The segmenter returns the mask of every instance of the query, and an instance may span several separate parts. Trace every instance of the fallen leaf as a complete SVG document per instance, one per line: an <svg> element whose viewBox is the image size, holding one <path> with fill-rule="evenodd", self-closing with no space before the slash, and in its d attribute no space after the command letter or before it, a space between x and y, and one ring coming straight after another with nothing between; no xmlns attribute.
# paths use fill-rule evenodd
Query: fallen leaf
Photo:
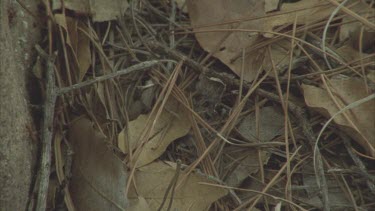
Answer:
<svg viewBox="0 0 375 211"><path fill-rule="evenodd" d="M360 53L360 52L349 45L345 45L341 47L337 49L336 48L336 52L346 63L350 62L354 65L355 64L360 64L360 63L361 58L363 63L367 63L373 61L374 59L374 57L369 57L368 58L369 54L364 53ZM368 57L367 58L368 59L363 59L364 57ZM357 62L354 62L355 61Z"/></svg>
<svg viewBox="0 0 375 211"><path fill-rule="evenodd" d="M247 51L244 59L244 80L251 82L260 70L265 69L261 66L270 62L269 61L263 62L266 52L264 47L248 52L247 50L252 48L256 44L267 41L266 37L272 37L273 35L266 32L271 32L279 26L284 26L293 24L297 15L297 24L303 24L307 25L327 18L331 13L335 7L332 5L322 0L303 0L291 3L283 3L276 15L265 18L266 14L264 1L252 0L239 0L235 2L223 0L218 0L213 4L211 0L189 0L187 3L191 24L195 31L223 30L223 32L214 32L196 33L195 36L202 47L207 51L220 60L239 76L241 75L242 63L242 52L244 48ZM257 30L261 33L255 32L227 32L226 29L244 29ZM253 19L228 24L214 25L220 23L239 20L241 19ZM275 64L281 63L275 60ZM196 28L203 25L206 27ZM272 12L267 14L273 14Z"/></svg>
<svg viewBox="0 0 375 211"><path fill-rule="evenodd" d="M251 178L248 178L241 186L242 189L245 189L257 191L263 191L264 189L277 173L277 171L265 169L264 174L263 176L259 175L262 174L259 172ZM275 197L281 197L279 198L285 197L284 192L285 194L286 180L284 179L278 179L276 183L275 181L272 186L267 192L269 194ZM242 201L246 201L254 197L259 196L259 194L251 191L238 191L237 194L240 198ZM278 200L272 197L266 196L261 197L261 198L258 203L264 203L264 200L267 199L267 204L275 205L281 200ZM262 177L264 178L264 182L262 182Z"/></svg>
<svg viewBox="0 0 375 211"><path fill-rule="evenodd" d="M135 185L137 189L132 185L128 196L131 204L133 200L138 200L137 193L144 198L145 198L149 205L151 210L157 210L162 202L165 192L176 172L176 164L169 162L165 163L160 161L158 162L154 162L137 169L135 173ZM193 172L187 178L180 187L176 189L171 210L179 210L183 211L188 210L207 210L212 203L224 196L229 192L225 189L216 187L198 184L202 182L209 183L216 183L204 175L199 173ZM167 206L170 198L170 193L165 204L162 210L167 210ZM181 181L182 175L180 175L177 184Z"/></svg>
<svg viewBox="0 0 375 211"><path fill-rule="evenodd" d="M127 178L127 174L124 165L119 158L114 155L112 150L107 146L108 142L103 134L94 129L93 124L89 119L82 117L73 121L70 126L68 135L69 141L72 145L74 150L72 172L72 178L69 184L70 191L76 210L96 210L100 211L105 210L124 210L127 206L127 199L125 195L125 191Z"/></svg>
<svg viewBox="0 0 375 211"><path fill-rule="evenodd" d="M224 151L224 161L225 167L229 169L228 177L224 180L228 186L235 187L239 187L244 180L250 175L258 172L260 163L263 165L267 163L270 156L270 154L265 151L261 150L259 155L257 149L237 147L227 147ZM259 163L259 156L261 160Z"/></svg>
<svg viewBox="0 0 375 211"><path fill-rule="evenodd" d="M89 30L87 26L79 20L69 17L67 17L62 14L55 14L54 16L57 24L61 26L65 30L66 34L66 42L72 52L72 61L74 61L75 66L72 65L72 67L76 67L78 69L76 75L77 73L78 82L81 82L91 64L91 58L90 39L86 36Z"/></svg>
<svg viewBox="0 0 375 211"><path fill-rule="evenodd" d="M334 122L338 125L339 128L343 130L365 149L368 154L375 157L375 126L374 128L375 120L375 100L370 101L362 104L346 112L350 119L358 129L357 131L346 119L342 114L334 118ZM337 101L338 101L343 105L341 108L347 105L368 96L364 82L358 79L352 78L346 79L335 79L329 80L333 87L332 91L335 95ZM320 113L328 118L330 117L339 111L336 105L331 98L326 90L314 86L302 84L302 86L306 103L309 107L315 108ZM369 91L373 93L373 90Z"/></svg>
<svg viewBox="0 0 375 211"><path fill-rule="evenodd" d="M319 209L323 209L323 204L321 199L319 187L317 185L316 176L314 172L313 165L314 167L313 161L303 166L302 173L304 190L306 191L307 195L306 199L303 200L307 203L310 204ZM346 194L343 192L341 187L337 183L339 182L334 178L328 174L326 176L326 182L328 190L328 196L331 208L334 208L334 210L343 209L351 206L352 204Z"/></svg>
<svg viewBox="0 0 375 211"><path fill-rule="evenodd" d="M238 127L240 134L252 142L266 142L270 141L275 137L282 134L284 130L284 116L278 112L272 107L268 106L269 107L262 107L259 112L259 137L257 137L257 133L256 129L257 127L256 122L255 113L250 114L244 118L241 122Z"/></svg>
<svg viewBox="0 0 375 211"><path fill-rule="evenodd" d="M140 196L139 195L138 199L133 199L129 201L130 203L130 207L129 205L128 211L151 211L151 210L146 199Z"/></svg>
<svg viewBox="0 0 375 211"><path fill-rule="evenodd" d="M159 157L166 149L171 142L187 134L191 127L187 111L175 100L170 98L155 125L153 132L150 136L150 138L144 145L137 162L137 167L139 167L150 163ZM128 153L129 149L134 150L138 146L138 142L142 133L145 129L146 124L149 118L150 114L145 115L141 115L136 119L130 122L128 126L119 133L118 138L118 146L124 153Z"/></svg>
<svg viewBox="0 0 375 211"><path fill-rule="evenodd" d="M281 0L265 0L265 12L268 12L276 10L278 8L279 2Z"/></svg>
<svg viewBox="0 0 375 211"><path fill-rule="evenodd" d="M371 70L367 75L367 78L373 83L375 83L375 70Z"/></svg>
<svg viewBox="0 0 375 211"><path fill-rule="evenodd" d="M181 11L182 8L182 12L187 13L188 11L186 4L186 0L175 0L175 1L177 5L177 9L178 7Z"/></svg>
<svg viewBox="0 0 375 211"><path fill-rule="evenodd" d="M339 36L340 42L348 41L348 39L350 44L351 42L351 46L358 50L359 50L359 41L362 35L362 50L363 49L369 48L374 45L374 32L365 27L361 36L361 29L364 25L356 19L349 15L346 15L341 21L345 24L340 24ZM360 15L363 17L368 18L373 16L374 12L373 8L371 8L369 4L361 1L353 1L353 0L346 3L345 6L350 6L351 11Z"/></svg>
<svg viewBox="0 0 375 211"><path fill-rule="evenodd" d="M77 1L73 0L64 0L64 5L61 4L61 0L52 0L52 9L55 10L61 9L63 6L67 9L72 10L81 15L87 15L92 16L93 22L100 22L113 20L120 16L124 15L123 14L129 6L128 1L120 0L113 0L109 1L105 0L81 0Z"/></svg>

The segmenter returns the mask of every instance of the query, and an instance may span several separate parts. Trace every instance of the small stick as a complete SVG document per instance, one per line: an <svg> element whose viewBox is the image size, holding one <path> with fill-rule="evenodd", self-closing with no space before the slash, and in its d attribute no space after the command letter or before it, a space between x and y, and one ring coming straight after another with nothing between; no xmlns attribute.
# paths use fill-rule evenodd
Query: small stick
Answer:
<svg viewBox="0 0 375 211"><path fill-rule="evenodd" d="M124 69L105 75L97 77L93 80L85 81L67 87L61 88L59 89L58 94L61 95L74 90L82 88L86 86L91 85L95 83L110 79L126 74L139 70L145 69L155 65L161 61L156 60L152 60L150 61L146 61L132 66L128 68Z"/></svg>
<svg viewBox="0 0 375 211"><path fill-rule="evenodd" d="M38 44L35 47L41 57L46 60L46 95L44 105L43 121L42 132L42 150L38 184L38 189L36 206L36 210L41 210L42 211L46 210L46 202L47 198L49 181L51 161L51 146L53 134L53 127L54 111L57 95L57 89L55 85L54 62L56 58L56 54L52 55L49 55L45 52L42 49Z"/></svg>

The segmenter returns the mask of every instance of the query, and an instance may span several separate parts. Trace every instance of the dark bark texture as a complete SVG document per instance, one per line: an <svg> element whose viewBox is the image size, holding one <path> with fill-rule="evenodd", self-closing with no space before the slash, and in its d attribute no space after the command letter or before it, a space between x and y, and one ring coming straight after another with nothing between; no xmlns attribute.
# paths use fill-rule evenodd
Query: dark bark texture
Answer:
<svg viewBox="0 0 375 211"><path fill-rule="evenodd" d="M30 138L30 131L26 128L33 128L33 124L28 107L28 102L30 98L26 89L26 82L30 78L31 66L35 52L33 47L40 37L36 19L34 18L14 0L1 0L0 3L0 210L25 210L29 199L35 164L35 150L37 143ZM37 15L36 1L30 0L21 1L27 9Z"/></svg>

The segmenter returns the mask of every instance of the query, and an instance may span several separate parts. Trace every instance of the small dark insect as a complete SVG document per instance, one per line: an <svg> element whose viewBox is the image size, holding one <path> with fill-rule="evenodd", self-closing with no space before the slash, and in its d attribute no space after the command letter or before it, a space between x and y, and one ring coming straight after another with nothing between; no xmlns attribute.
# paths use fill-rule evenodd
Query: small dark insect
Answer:
<svg viewBox="0 0 375 211"><path fill-rule="evenodd" d="M9 6L7 9L8 20L9 26L10 26L14 25L16 17L17 17L17 12L14 6Z"/></svg>

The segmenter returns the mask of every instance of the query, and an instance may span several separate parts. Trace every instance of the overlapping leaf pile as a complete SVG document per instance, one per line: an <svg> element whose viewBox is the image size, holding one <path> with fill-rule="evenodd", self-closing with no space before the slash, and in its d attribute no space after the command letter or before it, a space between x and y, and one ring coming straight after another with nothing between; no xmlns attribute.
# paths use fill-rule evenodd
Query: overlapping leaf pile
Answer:
<svg viewBox="0 0 375 211"><path fill-rule="evenodd" d="M55 114L56 128L54 146L56 175L55 186L51 185L50 206L62 206L70 210L259 210L290 208L294 210L325 209L337 210L347 208L370 210L375 192L374 181L375 137L375 87L374 6L372 1L303 0L299 1L251 0L228 1L224 0L150 1L145 0L125 1L96 1L53 1L46 11L52 11L47 46L58 53L56 67L57 85L61 88L85 83L144 62L158 60L157 65L74 89L60 96ZM54 188L65 194L52 194Z"/></svg>

